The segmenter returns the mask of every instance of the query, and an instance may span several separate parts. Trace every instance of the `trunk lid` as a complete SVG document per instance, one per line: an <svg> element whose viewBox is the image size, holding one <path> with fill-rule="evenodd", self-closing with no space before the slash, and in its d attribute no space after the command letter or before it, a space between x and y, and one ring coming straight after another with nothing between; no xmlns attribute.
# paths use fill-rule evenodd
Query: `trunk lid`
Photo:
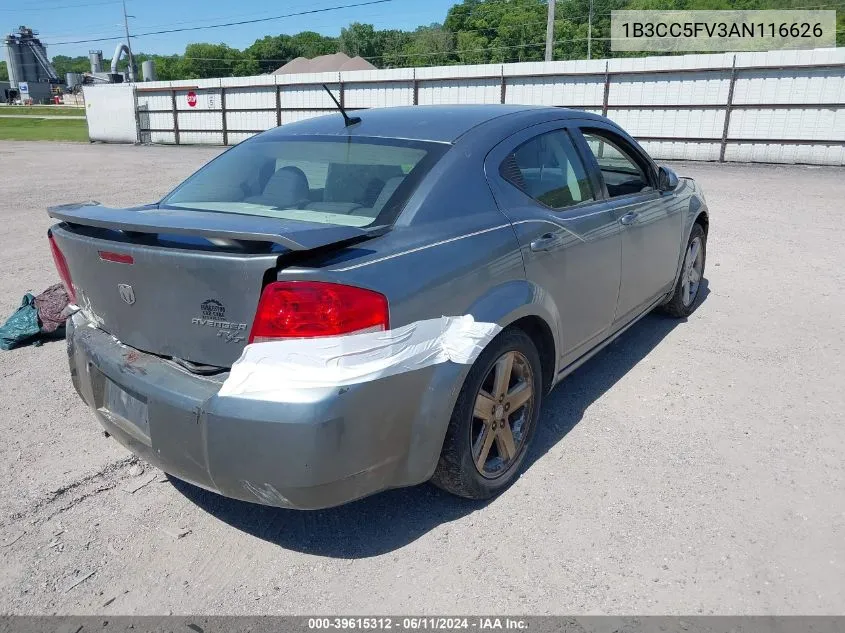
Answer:
<svg viewBox="0 0 845 633"><path fill-rule="evenodd" d="M66 259L80 308L88 319L126 345L158 355L197 364L228 367L238 358L247 342L262 288L267 280L275 280L280 255L291 250L305 250L362 239L371 233L363 229L229 214L163 210L152 207L136 209L108 209L97 206L75 205L49 209L51 216L64 222L51 228L53 238Z"/></svg>

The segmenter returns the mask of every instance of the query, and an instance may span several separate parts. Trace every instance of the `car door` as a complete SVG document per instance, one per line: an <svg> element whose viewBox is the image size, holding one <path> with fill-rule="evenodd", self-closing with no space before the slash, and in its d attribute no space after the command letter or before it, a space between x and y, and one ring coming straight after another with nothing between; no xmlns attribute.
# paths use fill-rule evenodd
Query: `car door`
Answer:
<svg viewBox="0 0 845 633"><path fill-rule="evenodd" d="M600 174L602 190L621 227L622 258L621 281L615 321L621 323L635 317L659 296L669 291L674 280L679 257L683 215L671 192L660 192L657 185L657 170L653 163L633 140L610 126L597 122L591 122L574 133L574 138L588 155L593 170Z"/></svg>
<svg viewBox="0 0 845 633"><path fill-rule="evenodd" d="M602 198L599 179L585 168L583 159L562 120L533 126L510 137L495 147L487 156L485 168L497 204L513 225L521 248L527 276L539 292L549 293L557 310L560 346L558 366L565 367L607 334L614 317L620 280L621 256L620 229L613 209Z"/></svg>

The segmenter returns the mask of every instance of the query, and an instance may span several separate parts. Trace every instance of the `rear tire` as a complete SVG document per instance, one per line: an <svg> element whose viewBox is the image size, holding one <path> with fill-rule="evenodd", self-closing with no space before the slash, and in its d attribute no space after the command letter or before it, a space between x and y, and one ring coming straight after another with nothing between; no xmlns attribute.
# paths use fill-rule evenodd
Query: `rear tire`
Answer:
<svg viewBox="0 0 845 633"><path fill-rule="evenodd" d="M470 499L486 499L496 495L512 484L518 476L536 430L542 398L542 378L540 357L530 337L521 329L511 329L503 332L484 350L472 367L459 394L447 431L439 462L431 481L437 486L453 494Z"/></svg>
<svg viewBox="0 0 845 633"><path fill-rule="evenodd" d="M661 310L671 316L678 318L688 317L695 310L703 279L706 260L706 241L707 237L702 226L696 222L692 229L686 246L682 268L671 297L666 303L661 306Z"/></svg>

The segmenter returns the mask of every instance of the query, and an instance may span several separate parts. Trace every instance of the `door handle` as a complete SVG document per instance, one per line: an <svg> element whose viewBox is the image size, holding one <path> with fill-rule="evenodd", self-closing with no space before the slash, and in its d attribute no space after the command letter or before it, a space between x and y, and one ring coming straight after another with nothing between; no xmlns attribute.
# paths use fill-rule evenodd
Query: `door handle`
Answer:
<svg viewBox="0 0 845 633"><path fill-rule="evenodd" d="M559 236L553 233L547 233L532 241L530 245L531 250L535 252L546 251L551 250L560 244L560 240Z"/></svg>
<svg viewBox="0 0 845 633"><path fill-rule="evenodd" d="M619 221L623 225L627 226L635 224L638 221L639 213L631 211L627 213L621 217Z"/></svg>

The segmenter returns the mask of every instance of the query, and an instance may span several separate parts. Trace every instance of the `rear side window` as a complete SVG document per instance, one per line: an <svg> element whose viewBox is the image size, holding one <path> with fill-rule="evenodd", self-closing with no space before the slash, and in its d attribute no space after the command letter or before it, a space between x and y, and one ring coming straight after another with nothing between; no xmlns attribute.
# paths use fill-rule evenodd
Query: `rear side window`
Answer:
<svg viewBox="0 0 845 633"><path fill-rule="evenodd" d="M555 209L561 209L594 199L594 195L582 163L569 136L565 131L559 130L537 136L521 145L505 159L500 167L500 175L506 180L543 205Z"/></svg>
<svg viewBox="0 0 845 633"><path fill-rule="evenodd" d="M269 135L256 137L229 150L188 179L162 202L164 206L219 212L261 216L330 224L358 226L392 223L420 180L447 149L449 145L387 138L296 136Z"/></svg>
<svg viewBox="0 0 845 633"><path fill-rule="evenodd" d="M637 160L633 151L627 148L622 140L609 133L595 130L582 130L583 136L586 141L598 164L610 198L651 190L651 186L644 170Z"/></svg>

